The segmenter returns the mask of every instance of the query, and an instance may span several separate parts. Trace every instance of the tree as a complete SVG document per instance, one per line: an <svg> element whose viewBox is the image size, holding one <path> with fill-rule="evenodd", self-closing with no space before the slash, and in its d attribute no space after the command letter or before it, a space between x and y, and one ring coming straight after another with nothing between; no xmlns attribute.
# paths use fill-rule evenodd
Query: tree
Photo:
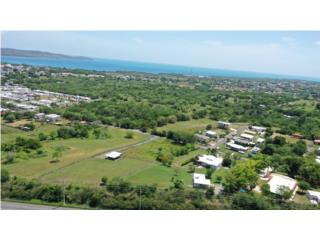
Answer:
<svg viewBox="0 0 320 240"><path fill-rule="evenodd" d="M257 195L259 194L251 193L236 193L236 194L232 196L231 205L233 209L255 210L265 210L270 209L271 205L261 196Z"/></svg>
<svg viewBox="0 0 320 240"><path fill-rule="evenodd" d="M226 193L233 193L239 191L240 189L247 190L251 190L255 187L259 177L256 170L256 165L257 163L253 160L248 160L244 162L240 162L230 169L227 172L224 179L223 183L224 189Z"/></svg>
<svg viewBox="0 0 320 240"><path fill-rule="evenodd" d="M214 194L214 187L209 187L206 191L205 195L207 199L211 200L213 198Z"/></svg>
<svg viewBox="0 0 320 240"><path fill-rule="evenodd" d="M207 168L206 171L206 177L207 179L211 179L212 175L213 174L215 170L212 168Z"/></svg>
<svg viewBox="0 0 320 240"><path fill-rule="evenodd" d="M125 138L130 139L134 138L133 137L133 133L130 131L128 131L125 136Z"/></svg>
<svg viewBox="0 0 320 240"><path fill-rule="evenodd" d="M61 147L57 147L52 154L53 161L51 162L58 162L59 160L60 157L61 159L62 155L62 149Z"/></svg>
<svg viewBox="0 0 320 240"><path fill-rule="evenodd" d="M1 183L3 183L9 181L10 177L9 172L7 170L3 169L1 169Z"/></svg>
<svg viewBox="0 0 320 240"><path fill-rule="evenodd" d="M273 142L274 144L282 146L286 144L286 138L281 136L276 136L273 140Z"/></svg>
<svg viewBox="0 0 320 240"><path fill-rule="evenodd" d="M303 191L308 191L306 190L310 189L310 184L304 181L299 181L299 189L301 189Z"/></svg>
<svg viewBox="0 0 320 240"><path fill-rule="evenodd" d="M282 186L278 188L278 194L279 192L278 196L283 200L287 200L290 199L293 193L289 188L285 186Z"/></svg>
<svg viewBox="0 0 320 240"><path fill-rule="evenodd" d="M263 195L269 195L270 193L270 187L268 183L264 182L263 182L261 186L261 191Z"/></svg>
<svg viewBox="0 0 320 240"><path fill-rule="evenodd" d="M16 121L16 118L14 114L9 114L5 116L4 119L5 120L9 123L12 123Z"/></svg>
<svg viewBox="0 0 320 240"><path fill-rule="evenodd" d="M300 140L296 142L293 148L293 152L300 156L302 156L306 153L307 149L306 143L302 140Z"/></svg>
<svg viewBox="0 0 320 240"><path fill-rule="evenodd" d="M192 164L191 163L188 167L188 172L190 173L194 173L195 171L195 166Z"/></svg>
<svg viewBox="0 0 320 240"><path fill-rule="evenodd" d="M109 179L105 176L101 178L101 182L100 185L107 186L108 180Z"/></svg>
<svg viewBox="0 0 320 240"><path fill-rule="evenodd" d="M210 124L209 123L206 127L206 130L211 130L212 129L212 125Z"/></svg>
<svg viewBox="0 0 320 240"><path fill-rule="evenodd" d="M224 157L222 164L222 166L226 167L230 167L232 163L231 154L229 151Z"/></svg>
<svg viewBox="0 0 320 240"><path fill-rule="evenodd" d="M4 162L5 164L9 164L13 163L15 159L15 155L14 152L8 152L6 158Z"/></svg>

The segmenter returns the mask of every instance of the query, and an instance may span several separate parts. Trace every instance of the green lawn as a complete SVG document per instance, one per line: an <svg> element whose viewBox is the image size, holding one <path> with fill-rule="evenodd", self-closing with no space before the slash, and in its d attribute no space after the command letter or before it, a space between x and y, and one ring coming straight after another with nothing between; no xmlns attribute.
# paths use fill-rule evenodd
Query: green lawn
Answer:
<svg viewBox="0 0 320 240"><path fill-rule="evenodd" d="M149 138L147 134L134 133L134 139L129 139L125 138L126 130L114 128L109 128L106 130L111 137L104 139L72 139L48 141L42 142L43 148L46 152L47 156L40 157L24 154L16 154L16 161L12 164L2 164L3 168L8 170L13 175L30 178L35 178L45 176L51 172L59 171L65 167L80 161L88 159L97 154L103 153L113 149L115 149L145 140ZM37 133L24 132L17 129L13 129L12 132L2 134L2 139L13 139L21 133L21 136L26 136L32 134L37 135ZM52 158L52 153L57 146L64 146L66 150L64 150L60 161L56 163L49 163ZM42 127L43 132L51 131L54 126L50 125L46 125ZM6 154L2 153L2 158L5 157ZM86 172L85 168L82 172Z"/></svg>
<svg viewBox="0 0 320 240"><path fill-rule="evenodd" d="M206 118L202 119L177 122L173 124L169 124L162 127L157 128L157 130L162 131L162 130L169 131L169 130L176 131L183 131L193 133L197 132L201 130L205 130L207 125L210 124L214 127L217 125L217 122Z"/></svg>
<svg viewBox="0 0 320 240"><path fill-rule="evenodd" d="M186 185L191 186L191 176L188 172L188 166L181 167L181 163L190 158L202 152L204 150L197 150L192 152L187 155L174 158L173 167L167 167L156 161L156 155L160 146L165 152L180 146L173 145L167 139L160 138L152 142L125 150L121 159L115 161L104 159L99 157L91 158L90 157L41 177L42 180L46 182L71 182L83 185L98 185L102 177L106 176L110 179L117 177L123 178L135 184L156 184L160 187L167 187L172 185L171 179L175 176L177 178L182 180Z"/></svg>

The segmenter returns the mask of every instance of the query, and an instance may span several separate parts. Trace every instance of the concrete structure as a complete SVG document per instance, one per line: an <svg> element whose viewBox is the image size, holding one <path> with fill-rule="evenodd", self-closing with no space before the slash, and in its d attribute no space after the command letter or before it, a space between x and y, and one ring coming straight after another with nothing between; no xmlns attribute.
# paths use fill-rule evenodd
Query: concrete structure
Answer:
<svg viewBox="0 0 320 240"><path fill-rule="evenodd" d="M206 155L204 154L199 156L197 162L201 165L205 167L208 167L216 169L220 168L222 165L223 159L222 157L218 157L211 155Z"/></svg>
<svg viewBox="0 0 320 240"><path fill-rule="evenodd" d="M251 141L253 140L254 136L253 136L249 134L244 133L240 135L240 137L248 140Z"/></svg>
<svg viewBox="0 0 320 240"><path fill-rule="evenodd" d="M230 125L230 123L222 121L218 121L218 128L225 129L229 129Z"/></svg>
<svg viewBox="0 0 320 240"><path fill-rule="evenodd" d="M45 116L46 121L51 122L55 122L60 120L61 119L60 115L56 114L49 114Z"/></svg>
<svg viewBox="0 0 320 240"><path fill-rule="evenodd" d="M107 159L115 160L121 157L122 153L116 151L113 151L106 153L105 158L106 156L106 160Z"/></svg>
<svg viewBox="0 0 320 240"><path fill-rule="evenodd" d="M270 178L268 182L270 188L270 192L280 195L282 194L281 190L283 189L281 188L287 188L291 191L293 192L292 198L293 197L298 187L298 182L294 179L290 178L290 177L278 174L271 174Z"/></svg>
<svg viewBox="0 0 320 240"><path fill-rule="evenodd" d="M265 139L263 138L258 138L256 141L257 144L263 144L265 141Z"/></svg>
<svg viewBox="0 0 320 240"><path fill-rule="evenodd" d="M38 113L34 115L34 118L39 121L44 121L45 119L45 113Z"/></svg>
<svg viewBox="0 0 320 240"><path fill-rule="evenodd" d="M241 152L246 152L248 149L248 147L246 147L230 142L228 144L227 142L227 147L234 151Z"/></svg>
<svg viewBox="0 0 320 240"><path fill-rule="evenodd" d="M207 180L204 174L194 173L193 174L193 187L198 188L209 188L207 187L211 186L211 182L208 178Z"/></svg>
<svg viewBox="0 0 320 240"><path fill-rule="evenodd" d="M195 134L195 137L199 142L204 143L208 143L210 140L211 139L207 136L198 134Z"/></svg>
<svg viewBox="0 0 320 240"><path fill-rule="evenodd" d="M251 130L256 132L260 134L264 133L265 132L267 128L266 127L256 126L251 126L250 128Z"/></svg>
<svg viewBox="0 0 320 240"><path fill-rule="evenodd" d="M245 130L244 132L245 134L254 135L252 136L256 135L256 132L255 131Z"/></svg>
<svg viewBox="0 0 320 240"><path fill-rule="evenodd" d="M217 133L215 131L207 130L205 133L205 135L211 138L217 137Z"/></svg>
<svg viewBox="0 0 320 240"><path fill-rule="evenodd" d="M313 201L317 203L318 204L320 204L320 192L308 190L307 192L307 196L311 202L312 201Z"/></svg>

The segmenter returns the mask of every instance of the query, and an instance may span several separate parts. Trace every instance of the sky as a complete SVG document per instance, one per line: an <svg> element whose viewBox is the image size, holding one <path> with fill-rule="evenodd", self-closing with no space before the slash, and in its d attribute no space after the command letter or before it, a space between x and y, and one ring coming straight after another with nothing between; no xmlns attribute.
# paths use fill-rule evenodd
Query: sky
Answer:
<svg viewBox="0 0 320 240"><path fill-rule="evenodd" d="M170 64L200 67L247 71L314 77L320 77L320 31L232 31L62 31L58 32L50 31L7 31L1 33L1 41L2 47L30 50L38 50L66 54L99 58L115 59Z"/></svg>

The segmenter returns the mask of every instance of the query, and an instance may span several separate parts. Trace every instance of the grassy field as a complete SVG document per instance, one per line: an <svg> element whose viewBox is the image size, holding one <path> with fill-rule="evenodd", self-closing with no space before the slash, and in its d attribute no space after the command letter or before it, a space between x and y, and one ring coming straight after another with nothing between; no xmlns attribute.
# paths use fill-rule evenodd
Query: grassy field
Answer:
<svg viewBox="0 0 320 240"><path fill-rule="evenodd" d="M106 152L110 150L115 149L142 141L149 138L147 134L134 133L134 139L129 139L125 138L126 130L114 128L109 128L104 130L108 132L111 138L101 139L72 139L48 141L42 142L46 155L41 157L32 156L25 154L16 154L16 159L14 163L10 164L2 164L3 169L8 169L11 174L23 177L32 178L38 178L47 174L53 172L82 160L87 159L97 154ZM13 140L18 136L29 137L36 137L39 132L47 133L57 128L57 126L51 125L42 125L44 126L39 126L32 132L26 132L6 126L2 126L2 142L7 142ZM49 163L52 159L52 154L56 147L63 146L65 149L59 162L55 163ZM6 154L2 153L2 160Z"/></svg>
<svg viewBox="0 0 320 240"><path fill-rule="evenodd" d="M175 158L173 165L171 168L164 166L155 160L158 149L160 147L166 151L168 151L176 147L169 142L168 140L160 138L152 142L125 150L120 160L112 161L97 157L85 159L76 163L43 176L41 179L46 182L56 182L58 183L62 181L76 183L84 185L98 185L102 177L106 176L110 179L116 177L120 177L126 179L135 184L156 184L160 187L167 187L172 185L171 178L175 177L182 180L187 185L191 185L191 175L187 173L188 169L186 166L182 167L180 163L200 153L201 151L197 150L185 156Z"/></svg>
<svg viewBox="0 0 320 240"><path fill-rule="evenodd" d="M217 124L217 122L206 118L202 119L177 122L173 124L169 124L162 127L157 128L157 130L162 131L162 130L169 131L169 130L174 131L183 131L193 133L206 129L207 124L211 124L214 128Z"/></svg>
<svg viewBox="0 0 320 240"><path fill-rule="evenodd" d="M21 153L17 154L14 163L10 164L2 164L3 168L8 170L13 175L28 178L36 178L44 182L53 183L73 183L83 185L97 186L103 176L107 176L110 180L114 177L121 177L135 184L156 184L160 187L167 187L172 185L172 178L182 179L186 186L191 186L192 180L191 175L188 171L188 166L181 166L182 163L198 154L205 153L205 150L196 150L186 155L174 158L172 167L167 167L156 161L157 152L160 147L166 152L172 152L181 146L172 144L169 140L163 138L159 138L141 145L131 146L132 145L150 139L150 135L134 132L134 138L130 139L124 138L128 130L110 127L108 129L104 129L111 137L104 139L96 139L92 138L86 139L61 139L41 142L47 155L41 157ZM60 127L49 124L42 125L36 122L36 129L31 132L26 132L14 127L3 124L1 129L2 133L2 142L6 142L14 141L16 137L37 138L38 134L42 132L47 134L58 129ZM114 161L104 159L101 155L107 151L120 149L130 145L130 147L122 151L123 155L120 160ZM59 162L51 163L53 151L60 146L64 146L64 150ZM6 153L2 153L2 160L6 157Z"/></svg>

